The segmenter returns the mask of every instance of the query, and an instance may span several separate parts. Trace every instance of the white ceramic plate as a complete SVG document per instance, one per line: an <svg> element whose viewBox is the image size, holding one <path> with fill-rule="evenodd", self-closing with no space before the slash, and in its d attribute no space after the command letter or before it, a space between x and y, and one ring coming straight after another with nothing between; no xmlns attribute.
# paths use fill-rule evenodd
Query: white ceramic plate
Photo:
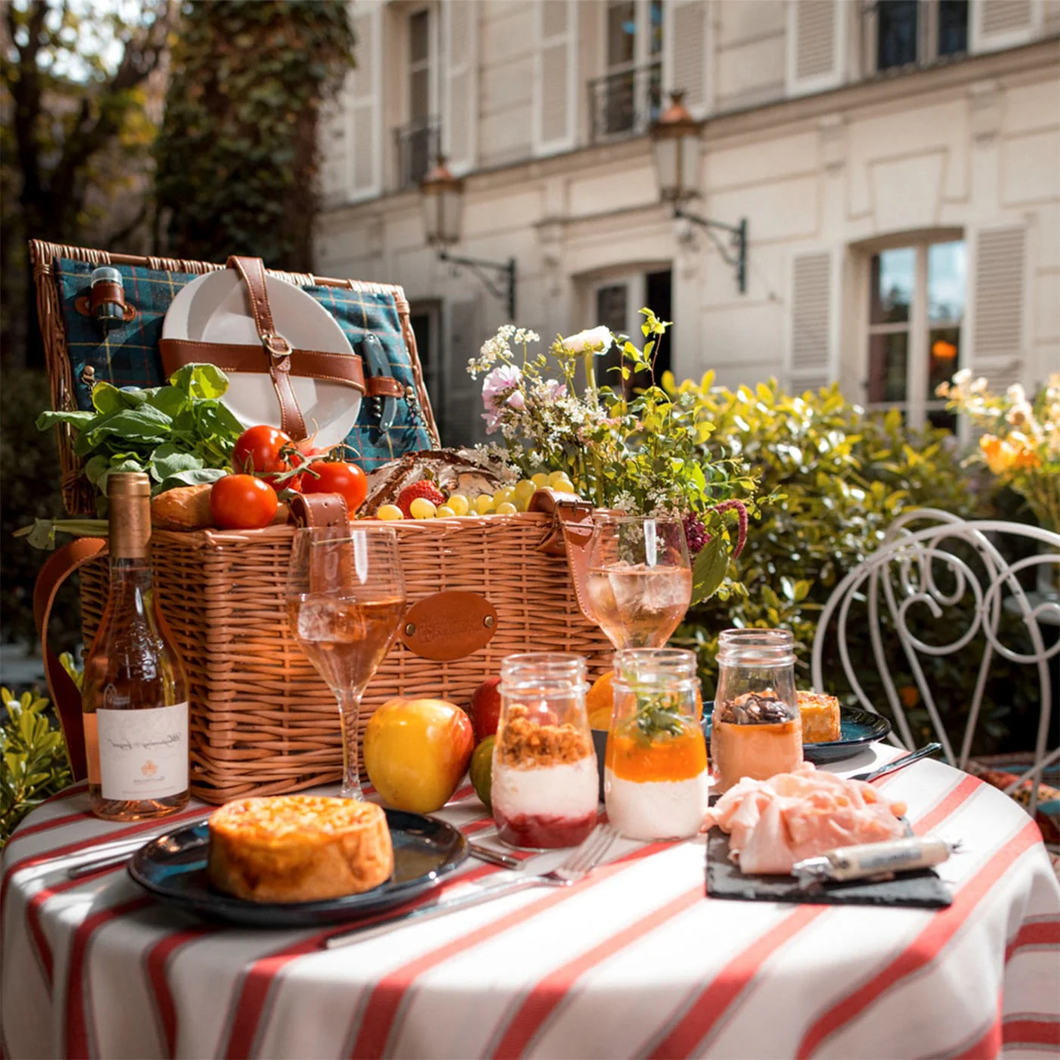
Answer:
<svg viewBox="0 0 1060 1060"><path fill-rule="evenodd" d="M241 280L232 268L205 274L185 286L174 299L164 319L162 338L183 339L216 343L261 345ZM296 348L353 355L352 347L336 321L323 307L301 289L276 277L266 276L267 292L276 329ZM353 427L360 409L361 393L345 385L292 376L292 383L310 435L316 435L316 446L327 448L341 443ZM270 377L265 373L229 373L230 387L222 401L246 427L262 424L280 427L280 407Z"/></svg>

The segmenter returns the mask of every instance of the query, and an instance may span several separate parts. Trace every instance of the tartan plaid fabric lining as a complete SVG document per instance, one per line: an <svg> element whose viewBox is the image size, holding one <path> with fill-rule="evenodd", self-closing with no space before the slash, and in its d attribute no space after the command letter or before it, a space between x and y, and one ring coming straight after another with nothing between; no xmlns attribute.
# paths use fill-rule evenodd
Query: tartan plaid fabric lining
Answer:
<svg viewBox="0 0 1060 1060"><path fill-rule="evenodd" d="M80 379L85 366L93 367L96 380L105 380L117 386L151 387L165 382L158 346L167 309L181 288L196 278L195 274L152 270L138 266L116 265L122 275L126 300L137 308L137 315L128 323L112 329L105 337L93 319L80 314L75 307L76 298L87 293L92 264L58 257L55 266L78 407L91 409L90 392ZM388 293L323 286L310 286L302 288L335 318L356 352L365 334L372 333L380 339L390 364L391 375L415 395L415 381L410 355L405 346L394 296ZM357 422L346 441L361 457L362 466L369 471L405 452L431 448L431 442L414 397L411 402L400 399L394 427L381 438L373 425L377 416L371 399L363 400Z"/></svg>

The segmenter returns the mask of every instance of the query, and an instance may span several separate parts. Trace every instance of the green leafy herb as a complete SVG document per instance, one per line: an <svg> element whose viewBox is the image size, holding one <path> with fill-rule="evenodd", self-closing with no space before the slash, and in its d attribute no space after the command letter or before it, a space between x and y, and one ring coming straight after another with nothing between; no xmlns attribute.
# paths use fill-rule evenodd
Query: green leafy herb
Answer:
<svg viewBox="0 0 1060 1060"><path fill-rule="evenodd" d="M219 400L228 389L228 379L221 370L210 364L188 364L173 375L166 386L147 389L117 387L103 381L95 386L92 393L94 411L44 412L36 422L40 431L64 422L77 432L72 451L86 459L84 474L97 491L97 515L105 515L108 476L120 472L144 472L152 478L152 494L176 487L214 481L227 471L233 447L244 427ZM35 531L31 542L41 537L41 531Z"/></svg>
<svg viewBox="0 0 1060 1060"><path fill-rule="evenodd" d="M680 711L675 696L665 693L646 693L637 692L637 706L633 721L637 734L647 742L656 739L661 735L680 736L686 732L687 720Z"/></svg>

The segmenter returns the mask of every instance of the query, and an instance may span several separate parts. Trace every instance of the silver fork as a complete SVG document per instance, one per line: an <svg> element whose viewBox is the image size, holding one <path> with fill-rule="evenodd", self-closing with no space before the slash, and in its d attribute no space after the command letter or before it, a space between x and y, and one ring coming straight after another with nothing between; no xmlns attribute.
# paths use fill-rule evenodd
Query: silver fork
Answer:
<svg viewBox="0 0 1060 1060"><path fill-rule="evenodd" d="M609 822L596 827L589 837L558 866L548 873L527 875L482 889L470 894L425 906L391 916L382 921L349 930L329 937L323 941L324 948L332 949L380 936L408 925L435 919L457 910L469 908L491 901L496 898L536 886L568 886L583 879L599 864L610 848L619 833Z"/></svg>

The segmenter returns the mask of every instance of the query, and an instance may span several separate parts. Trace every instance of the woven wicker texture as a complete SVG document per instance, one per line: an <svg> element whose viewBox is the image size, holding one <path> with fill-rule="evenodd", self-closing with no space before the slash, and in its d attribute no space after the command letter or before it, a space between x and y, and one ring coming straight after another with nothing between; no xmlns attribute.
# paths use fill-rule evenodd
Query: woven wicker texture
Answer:
<svg viewBox="0 0 1060 1060"><path fill-rule="evenodd" d="M247 532L154 533L151 557L161 606L183 656L190 684L193 794L215 804L250 794L288 792L340 779L341 747L336 701L288 631L285 610L286 576L294 530L285 526ZM503 656L519 651L574 651L587 657L592 675L610 666L612 648L600 630L586 621L577 607L566 559L546 556L536 549L551 524L546 515L528 514L396 523L409 603L441 591L463 590L482 594L497 609L497 629L489 645L462 659L445 663L419 658L398 641L366 690L361 713L360 734L375 708L394 696L443 698L463 706L483 679L498 673ZM87 643L98 625L106 592L106 565L93 563L82 572L83 618Z"/></svg>

